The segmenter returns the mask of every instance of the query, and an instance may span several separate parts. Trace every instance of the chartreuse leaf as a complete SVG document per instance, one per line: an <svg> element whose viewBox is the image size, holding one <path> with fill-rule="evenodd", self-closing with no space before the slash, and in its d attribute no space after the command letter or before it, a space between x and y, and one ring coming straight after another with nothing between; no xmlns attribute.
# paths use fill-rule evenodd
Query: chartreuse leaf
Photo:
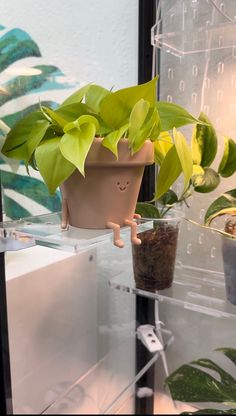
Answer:
<svg viewBox="0 0 236 416"><path fill-rule="evenodd" d="M85 104L92 110L96 113L99 113L100 107L100 103L104 97L108 95L112 92L98 85L90 85L85 95Z"/></svg>
<svg viewBox="0 0 236 416"><path fill-rule="evenodd" d="M182 133L178 131L174 128L173 132L174 140L175 147L178 155L182 170L184 178L184 187L183 194L187 188L188 188L190 180L192 176L193 168L193 164L191 152L189 146L188 146L185 138Z"/></svg>
<svg viewBox="0 0 236 416"><path fill-rule="evenodd" d="M229 177L235 173L236 169L236 144L232 139L228 137L224 137L224 151L223 156L218 169L218 173L223 177Z"/></svg>
<svg viewBox="0 0 236 416"><path fill-rule="evenodd" d="M71 95L62 103L60 107L76 103L80 103L83 99L85 95L89 89L91 85L92 84L87 84L75 92Z"/></svg>
<svg viewBox="0 0 236 416"><path fill-rule="evenodd" d="M181 174L182 170L181 164L179 159L177 151L175 146L172 146L166 155L161 165L157 179L155 198L158 199L167 192L179 176Z"/></svg>
<svg viewBox="0 0 236 416"><path fill-rule="evenodd" d="M60 144L60 148L62 155L78 169L84 177L84 170L85 160L94 139L96 131L96 125L91 122L86 122L79 126L79 128L71 128L66 131L61 140Z"/></svg>
<svg viewBox="0 0 236 416"><path fill-rule="evenodd" d="M168 132L161 132L159 138L159 140L156 140L154 144L154 158L155 162L157 165L161 165L167 153L173 145L173 142L171 137Z"/></svg>
<svg viewBox="0 0 236 416"><path fill-rule="evenodd" d="M150 106L149 102L143 99L140 99L134 106L131 112L129 120L129 138L128 136L130 146L131 148L137 134L141 128L144 123L146 118L149 111Z"/></svg>
<svg viewBox="0 0 236 416"><path fill-rule="evenodd" d="M47 121L37 120L30 133L28 139L26 143L27 147L27 156L24 161L25 161L26 165L28 165L29 160L30 160L33 153L37 147L44 137L50 125L51 124Z"/></svg>
<svg viewBox="0 0 236 416"><path fill-rule="evenodd" d="M166 131L171 130L175 127L176 128L189 124L195 124L199 122L199 120L197 119L180 106L176 104L162 101L158 101L156 104L157 109L159 113L161 122L161 131Z"/></svg>
<svg viewBox="0 0 236 416"><path fill-rule="evenodd" d="M38 168L44 180L47 185L50 192L52 194L56 191L57 187L63 182L72 174L75 169L75 166L62 156L59 146L60 146L61 137L57 137L45 141L40 144L37 148L35 152L35 157Z"/></svg>
<svg viewBox="0 0 236 416"><path fill-rule="evenodd" d="M112 132L105 137L102 142L102 145L110 150L116 157L118 160L118 151L117 146L119 141L124 135L128 129L129 127L129 123L126 124L119 129Z"/></svg>
<svg viewBox="0 0 236 416"><path fill-rule="evenodd" d="M130 114L134 106L138 101L142 99L149 102L150 106L153 107L155 103L156 99L156 92L157 76L154 79L144 84L123 89L119 90L108 95L101 101L100 108L100 117L104 120L106 124L114 129L117 129L128 122Z"/></svg>
<svg viewBox="0 0 236 416"><path fill-rule="evenodd" d="M146 139L154 140L159 136L160 130L160 122L159 115L155 107L154 109L150 109L145 121L142 126L137 132L134 138L131 149L132 149L132 153L134 153L140 150L144 143Z"/></svg>
<svg viewBox="0 0 236 416"><path fill-rule="evenodd" d="M156 207L152 204L148 203L138 202L136 205L136 207L135 212L140 215L141 215L142 218L161 218L160 213L157 207Z"/></svg>
<svg viewBox="0 0 236 416"><path fill-rule="evenodd" d="M202 193L206 193L211 192L215 189L216 189L220 182L220 178L219 174L212 169L210 168L203 168L204 172L203 174L196 175L192 177L192 185L194 186L194 190L197 192Z"/></svg>
<svg viewBox="0 0 236 416"><path fill-rule="evenodd" d="M204 113L200 113L199 120L202 121L202 124L197 124L193 130L191 147L192 145L192 156L194 163L202 166L203 167L209 167L214 160L217 152L217 136L215 130L208 117Z"/></svg>
<svg viewBox="0 0 236 416"><path fill-rule="evenodd" d="M82 115L90 114L92 112L91 111L88 106L83 103L77 102L79 103L74 103L63 106L56 109L55 112L57 114L67 121L68 122L73 121Z"/></svg>
<svg viewBox="0 0 236 416"><path fill-rule="evenodd" d="M80 128L83 124L87 124L90 123L94 124L96 130L100 129L99 128L99 123L97 119L93 116L89 115L83 115L81 116L72 122L68 123L64 126L64 132L67 133L71 130L76 129L80 130Z"/></svg>
<svg viewBox="0 0 236 416"><path fill-rule="evenodd" d="M16 124L10 131L7 135L5 142L2 149L3 154L8 157L12 157L19 160L23 160L27 159L28 155L27 142L32 130L33 130L36 123L42 121L40 122L45 122L45 118L40 111L36 111L28 115L18 122Z"/></svg>
<svg viewBox="0 0 236 416"><path fill-rule="evenodd" d="M53 123L56 123L60 128L61 126L62 130L67 123L67 120L65 119L56 112L50 108L46 106L41 106L41 111L46 114L47 118Z"/></svg>
<svg viewBox="0 0 236 416"><path fill-rule="evenodd" d="M235 214L236 212L236 189L233 189L223 194L212 203L208 209L205 216L204 221L206 225L210 225L213 219L219 216L227 214Z"/></svg>

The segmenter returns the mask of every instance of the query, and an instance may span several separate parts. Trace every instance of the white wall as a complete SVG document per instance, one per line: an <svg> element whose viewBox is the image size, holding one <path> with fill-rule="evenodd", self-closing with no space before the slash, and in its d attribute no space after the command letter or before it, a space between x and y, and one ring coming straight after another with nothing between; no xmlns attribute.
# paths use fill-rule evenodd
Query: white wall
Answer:
<svg viewBox="0 0 236 416"><path fill-rule="evenodd" d="M15 27L23 29L30 34L40 47L44 60L61 68L67 76L75 78L79 82L83 83L90 82L96 82L108 87L114 86L117 88L130 85L137 82L138 26L138 0L121 0L117 1L103 0L68 0L64 1L52 0L35 1L31 0L1 0L1 19L0 23L9 29Z"/></svg>

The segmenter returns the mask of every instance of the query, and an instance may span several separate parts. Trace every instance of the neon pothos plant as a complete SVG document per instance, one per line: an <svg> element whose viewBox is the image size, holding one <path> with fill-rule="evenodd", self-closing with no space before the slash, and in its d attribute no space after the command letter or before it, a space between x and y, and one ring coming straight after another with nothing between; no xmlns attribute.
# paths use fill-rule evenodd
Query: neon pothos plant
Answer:
<svg viewBox="0 0 236 416"><path fill-rule="evenodd" d="M221 403L227 407L227 410L208 409L204 409L193 412L187 412L181 413L186 415L197 414L236 414L236 382L234 377L210 359L202 358L183 365L173 372L165 381L165 385L167 385L170 391L173 400L192 403L196 402L209 403ZM215 350L222 353L236 366L236 349L230 348L220 348ZM214 371L217 376L212 375L206 370ZM228 407L235 407L230 409Z"/></svg>
<svg viewBox="0 0 236 416"><path fill-rule="evenodd" d="M123 89L114 92L97 85L88 84L71 95L60 105L55 109L42 105L35 111L23 117L9 132L2 150L3 155L24 161L27 169L29 165L39 170L51 193L77 169L82 175L86 175L85 163L87 155L95 137L103 137L102 144L118 158L117 144L121 138L128 138L131 155L139 151L147 138L155 142L163 141L163 131L188 124L201 122L190 114L183 108L172 103L156 102L156 89L157 77L144 84ZM173 146L172 153L176 152L183 161L186 157L187 145L183 136L176 131ZM185 164L184 172L187 184L191 175L190 156ZM163 185L163 189L170 186L172 180ZM169 146L168 140L164 135L165 143Z"/></svg>
<svg viewBox="0 0 236 416"><path fill-rule="evenodd" d="M194 192L203 193L207 193L211 192L217 188L223 178L229 177L235 173L236 169L236 145L232 138L224 137L224 151L221 161L217 170L211 166L214 161L217 154L218 146L218 139L214 127L208 117L202 112L199 117L199 122L193 127L191 145L189 145L182 134L174 129L172 136L167 132L160 133L162 140L155 142L155 162L158 167L158 173L156 183L156 189L154 197L151 203L137 203L136 212L143 216L156 218L163 217L167 211L177 204L184 202L188 205L187 200ZM234 208L235 213L236 195L235 190L228 193L224 194L224 198L216 201L210 208L206 216L206 222L211 219L218 210ZM181 193L178 195L170 188L182 174L183 178L183 185ZM153 203L158 202L159 210Z"/></svg>

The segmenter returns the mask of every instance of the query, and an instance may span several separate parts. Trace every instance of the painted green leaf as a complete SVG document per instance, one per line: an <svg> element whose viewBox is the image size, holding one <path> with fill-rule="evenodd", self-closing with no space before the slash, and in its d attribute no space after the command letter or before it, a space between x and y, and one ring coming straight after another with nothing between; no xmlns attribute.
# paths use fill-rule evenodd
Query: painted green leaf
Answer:
<svg viewBox="0 0 236 416"><path fill-rule="evenodd" d="M129 142L131 147L133 143L137 134L144 123L148 113L150 106L149 102L143 99L140 99L134 106L131 112L129 120Z"/></svg>
<svg viewBox="0 0 236 416"><path fill-rule="evenodd" d="M178 178L182 171L181 164L175 146L172 146L166 155L163 161L158 174L156 187L155 198L158 199L164 194L166 193L176 180Z"/></svg>
<svg viewBox="0 0 236 416"><path fill-rule="evenodd" d="M203 167L209 167L214 160L217 152L217 143L218 145L217 136L215 130L208 117L204 113L200 113L199 120L206 124L197 124L193 130L191 147L192 145L192 155L194 163L202 166Z"/></svg>
<svg viewBox="0 0 236 416"><path fill-rule="evenodd" d="M80 129L74 128L63 135L60 144L60 148L62 155L78 169L84 177L84 168L86 157L88 153L94 139L96 131L96 126L92 123L85 123L80 126Z"/></svg>
<svg viewBox="0 0 236 416"><path fill-rule="evenodd" d="M178 131L174 128L173 132L175 147L178 155L182 170L184 178L184 187L183 194L187 188L188 188L190 180L192 176L193 168L193 164L191 152L189 146L188 146L185 138L182 133Z"/></svg>
<svg viewBox="0 0 236 416"><path fill-rule="evenodd" d="M22 147L27 141L34 126L37 121L45 121L45 117L43 115L40 111L37 111L32 113L27 116L22 120L20 120L8 134L6 140L2 149L3 154L8 157L13 157L17 159L22 160L27 159L28 155L27 146Z"/></svg>
<svg viewBox="0 0 236 416"><path fill-rule="evenodd" d="M157 207L156 207L152 204L148 203L138 202L136 205L136 207L135 212L140 215L141 215L142 218L160 218L160 213Z"/></svg>
<svg viewBox="0 0 236 416"><path fill-rule="evenodd" d="M36 75L28 76L18 76L13 78L4 84L3 83L3 87L9 92L9 95L0 95L0 106L12 99L12 97L16 98L24 95L33 93L40 92L44 89L45 85L49 88L54 89L59 89L68 88L67 84L62 82L57 82L56 79L57 76L62 76L63 74L57 67L50 65L37 65L31 68L36 69L40 71L40 74Z"/></svg>
<svg viewBox="0 0 236 416"><path fill-rule="evenodd" d="M96 113L99 113L100 108L100 104L103 99L104 98L112 92L98 85L90 85L90 86L85 95L85 104L90 108Z"/></svg>
<svg viewBox="0 0 236 416"><path fill-rule="evenodd" d="M11 189L24 195L36 202L44 206L51 211L61 211L61 198L59 192L54 195L49 195L47 188L42 180L35 178L16 174L12 172L1 171L2 183L4 184L4 188ZM8 213L11 213L11 218L19 218L19 212L15 211L14 203L12 207L8 206ZM24 217L29 215L29 213L24 213Z"/></svg>
<svg viewBox="0 0 236 416"><path fill-rule="evenodd" d="M157 78L155 77L154 79L144 84L127 88L122 89L112 93L108 95L101 101L100 108L100 117L104 120L106 124L114 129L117 129L128 122L130 114L135 104L141 99L149 102L150 106L154 106L156 98L156 90Z"/></svg>
<svg viewBox="0 0 236 416"><path fill-rule="evenodd" d="M105 137L102 142L102 145L111 151L116 157L118 160L118 151L117 147L119 140L123 137L124 137L125 132L127 131L129 127L129 123L117 130L112 132Z"/></svg>
<svg viewBox="0 0 236 416"><path fill-rule="evenodd" d="M37 45L26 32L22 30L17 28L18 29L13 29L4 34L0 39L0 48L1 52L0 59L0 72L4 71L8 66L21 59L29 57L40 57L41 55L40 51Z"/></svg>
<svg viewBox="0 0 236 416"><path fill-rule="evenodd" d="M168 132L161 132L160 135L159 140L155 141L154 146L154 158L155 162L157 165L161 165L166 155L170 149L173 145L173 142L171 137Z"/></svg>
<svg viewBox="0 0 236 416"><path fill-rule="evenodd" d="M75 92L71 95L61 104L60 108L65 106L73 104L77 104L80 103L89 89L91 85L92 84L87 84Z"/></svg>
<svg viewBox="0 0 236 416"><path fill-rule="evenodd" d="M219 174L212 169L210 168L204 168L204 174L202 175L203 174L196 175L192 177L192 183L196 192L202 193L206 193L211 192L216 189L220 182L220 178Z"/></svg>
<svg viewBox="0 0 236 416"><path fill-rule="evenodd" d="M211 221L218 216L224 215L227 214L236 213L236 189L233 189L223 194L212 203L209 207L207 211L205 216L204 221L206 225L210 225Z"/></svg>
<svg viewBox="0 0 236 416"><path fill-rule="evenodd" d="M162 101L158 101L156 104L157 109L159 113L161 121L161 131L166 131L171 130L175 127L176 128L189 124L196 124L199 120L197 119L180 106L176 104Z"/></svg>
<svg viewBox="0 0 236 416"><path fill-rule="evenodd" d="M223 156L218 169L218 173L223 177L229 177L235 173L236 169L236 144L231 138L225 137L224 138L224 151Z"/></svg>
<svg viewBox="0 0 236 416"><path fill-rule="evenodd" d="M75 169L75 166L65 158L63 156L60 150L60 145L61 137L56 137L41 143L35 152L35 157L38 168L44 180L47 185L50 192L52 194L56 191L57 187L62 183L72 174Z"/></svg>

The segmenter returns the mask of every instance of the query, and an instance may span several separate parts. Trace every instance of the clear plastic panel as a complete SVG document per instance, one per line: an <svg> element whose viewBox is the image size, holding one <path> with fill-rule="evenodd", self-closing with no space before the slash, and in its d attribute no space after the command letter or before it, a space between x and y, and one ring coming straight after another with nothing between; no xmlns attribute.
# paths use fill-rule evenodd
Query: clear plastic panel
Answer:
<svg viewBox="0 0 236 416"><path fill-rule="evenodd" d="M152 44L156 47L163 48L167 51L178 56L182 56L189 54L221 49L232 48L236 47L236 23L235 19L236 13L235 3L233 9L226 10L226 2L222 2L218 5L216 1L212 0L177 0L174 2L161 2L163 7L159 8L156 23L152 29Z"/></svg>

